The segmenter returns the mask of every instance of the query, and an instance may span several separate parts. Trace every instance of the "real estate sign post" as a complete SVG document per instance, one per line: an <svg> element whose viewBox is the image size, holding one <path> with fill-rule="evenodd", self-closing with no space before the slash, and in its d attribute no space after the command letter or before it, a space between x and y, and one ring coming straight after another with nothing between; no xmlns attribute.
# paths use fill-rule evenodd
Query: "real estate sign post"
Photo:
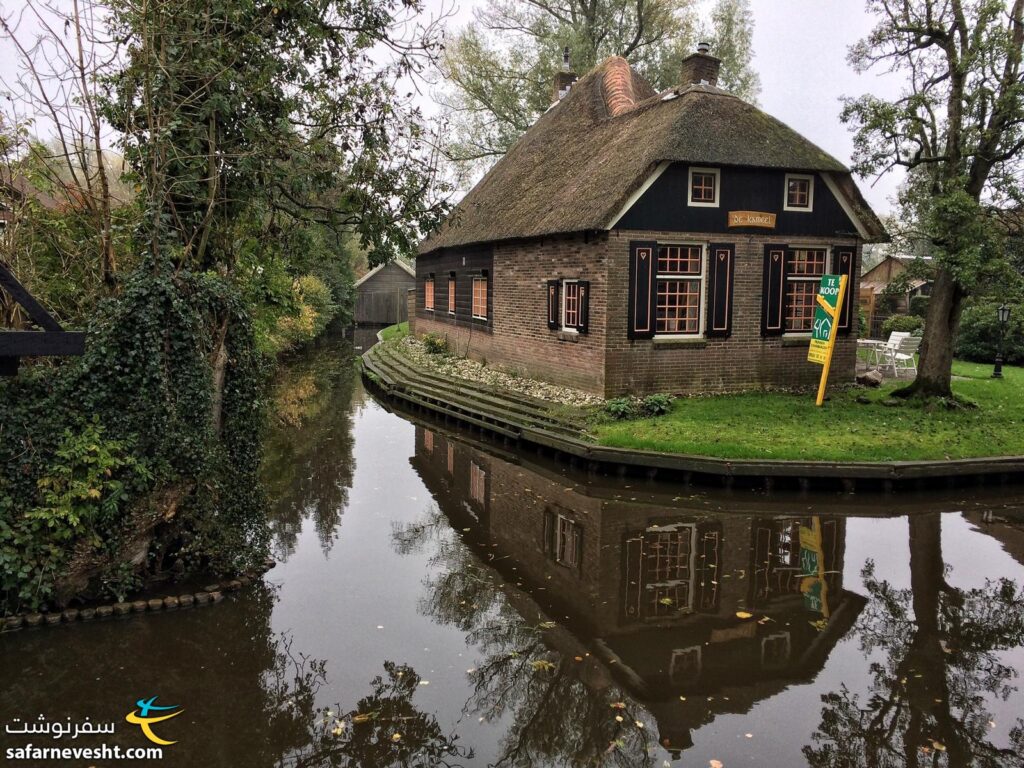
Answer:
<svg viewBox="0 0 1024 768"><path fill-rule="evenodd" d="M846 275L823 275L816 296L816 307L808 356L809 361L823 366L816 402L817 407L822 405L835 343L838 332L838 319L845 294L848 279Z"/></svg>

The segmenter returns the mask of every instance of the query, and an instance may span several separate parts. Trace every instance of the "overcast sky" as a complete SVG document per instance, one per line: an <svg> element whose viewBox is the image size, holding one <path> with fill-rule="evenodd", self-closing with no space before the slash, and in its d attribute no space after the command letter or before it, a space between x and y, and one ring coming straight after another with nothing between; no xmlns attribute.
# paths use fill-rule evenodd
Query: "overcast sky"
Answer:
<svg viewBox="0 0 1024 768"><path fill-rule="evenodd" d="M850 133L839 121L839 96L870 93L885 97L896 96L901 86L899 78L878 74L856 75L846 62L847 48L871 29L874 21L864 13L864 0L750 0L755 28L753 64L761 76L760 104L766 111L789 125L844 162L849 163L852 144ZM890 209L889 198L894 194L900 179L895 173L875 183L874 179L858 180L870 203L882 214ZM473 7L482 0L426 0L426 13L438 13L441 8L456 8L450 26L457 27L471 20ZM16 63L16 55L8 41L0 43L0 72L9 78ZM9 13L20 8L18 0L0 0L0 11ZM713 5L712 0L699 0L704 13ZM54 0L62 5L68 0Z"/></svg>
<svg viewBox="0 0 1024 768"><path fill-rule="evenodd" d="M864 12L865 0L750 0L754 24L754 66L761 78L760 106L848 165L852 150L851 133L839 120L841 96L855 96L868 93L892 98L900 92L901 78L883 74L857 75L848 65L846 57L849 46L866 35L873 26L873 20ZM857 179L863 191L877 212L884 213L891 209L889 200L894 194L903 174L890 173L875 184L875 179ZM472 8L481 0L456 0L456 10L452 26L459 26L472 19ZM427 0L428 10L435 11L442 6L451 7L451 0ZM706 13L713 1L701 0L701 10Z"/></svg>

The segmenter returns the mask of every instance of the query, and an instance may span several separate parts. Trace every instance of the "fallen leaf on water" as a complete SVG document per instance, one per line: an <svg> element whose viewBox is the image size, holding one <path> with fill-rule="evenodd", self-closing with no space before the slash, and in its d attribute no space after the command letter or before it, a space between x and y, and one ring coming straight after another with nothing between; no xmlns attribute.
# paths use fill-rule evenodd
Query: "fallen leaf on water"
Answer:
<svg viewBox="0 0 1024 768"><path fill-rule="evenodd" d="M394 743L400 741L402 737L401 734L396 732L397 733L392 734L391 739Z"/></svg>
<svg viewBox="0 0 1024 768"><path fill-rule="evenodd" d="M625 703L623 702L615 702L611 704L610 703L610 707L614 709L625 709L626 707Z"/></svg>
<svg viewBox="0 0 1024 768"><path fill-rule="evenodd" d="M371 720L371 716L368 714L357 714L352 717L352 721L355 723L363 723L367 722Z"/></svg>
<svg viewBox="0 0 1024 768"><path fill-rule="evenodd" d="M936 750L942 752L946 752L946 747L943 743L936 740L932 740L932 747Z"/></svg>
<svg viewBox="0 0 1024 768"><path fill-rule="evenodd" d="M623 716L619 715L616 715L615 718L616 722L623 722L624 720Z"/></svg>
<svg viewBox="0 0 1024 768"><path fill-rule="evenodd" d="M549 660L542 659L534 661L530 663L535 671L549 671L555 669L555 664Z"/></svg>
<svg viewBox="0 0 1024 768"><path fill-rule="evenodd" d="M673 605L674 602L672 598L664 597L658 600L659 604L669 606Z"/></svg>
<svg viewBox="0 0 1024 768"><path fill-rule="evenodd" d="M709 762L710 768L724 768L724 764L720 761L716 759L711 759Z"/></svg>
<svg viewBox="0 0 1024 768"><path fill-rule="evenodd" d="M421 680L419 684L425 686L430 684L428 680Z"/></svg>
<svg viewBox="0 0 1024 768"><path fill-rule="evenodd" d="M579 656L575 656L574 659L577 662L581 662L583 661L583 657Z"/></svg>
<svg viewBox="0 0 1024 768"><path fill-rule="evenodd" d="M644 725L642 721L636 720L635 722L636 726L640 729L644 729Z"/></svg>
<svg viewBox="0 0 1024 768"><path fill-rule="evenodd" d="M747 619L752 618L752 614L746 611L737 611L735 614L737 618L743 619Z"/></svg>

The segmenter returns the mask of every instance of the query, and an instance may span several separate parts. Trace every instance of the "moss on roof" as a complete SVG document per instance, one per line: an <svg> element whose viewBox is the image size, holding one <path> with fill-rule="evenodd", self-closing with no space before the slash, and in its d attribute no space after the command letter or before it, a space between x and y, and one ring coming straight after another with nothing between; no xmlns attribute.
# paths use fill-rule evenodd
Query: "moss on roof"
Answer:
<svg viewBox="0 0 1024 768"><path fill-rule="evenodd" d="M884 229L861 196L846 166L780 121L723 90L705 85L692 85L660 95L619 57L611 57L578 81L567 96L550 108L462 200L444 225L420 245L420 254L448 247L588 230L604 230L628 199L662 161L829 172L874 239L884 238Z"/></svg>

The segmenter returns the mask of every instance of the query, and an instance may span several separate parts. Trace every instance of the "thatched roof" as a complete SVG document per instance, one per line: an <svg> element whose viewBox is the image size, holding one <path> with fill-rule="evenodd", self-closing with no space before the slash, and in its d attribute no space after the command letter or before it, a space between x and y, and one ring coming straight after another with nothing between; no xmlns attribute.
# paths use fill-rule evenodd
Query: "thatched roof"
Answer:
<svg viewBox="0 0 1024 768"><path fill-rule="evenodd" d="M630 196L662 162L694 162L711 165L760 167L828 173L872 239L884 239L884 229L864 200L844 165L778 120L723 90L706 85L691 85L659 94L620 57L611 57L579 80L565 97L550 108L464 198L440 230L421 243L420 254L442 248L570 232L606 229Z"/></svg>

